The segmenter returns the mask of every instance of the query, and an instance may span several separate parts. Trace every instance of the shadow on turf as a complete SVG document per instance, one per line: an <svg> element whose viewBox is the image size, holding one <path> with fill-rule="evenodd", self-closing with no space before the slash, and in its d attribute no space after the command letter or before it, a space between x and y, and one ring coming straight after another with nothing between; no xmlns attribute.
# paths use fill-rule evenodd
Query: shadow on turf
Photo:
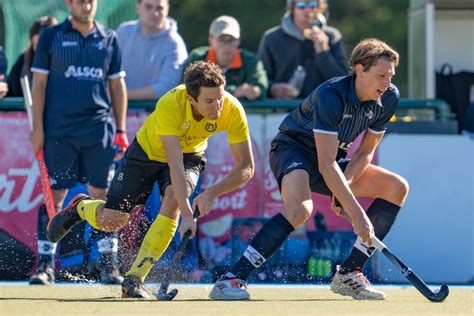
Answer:
<svg viewBox="0 0 474 316"><path fill-rule="evenodd" d="M17 300L40 301L45 301L68 302L101 302L105 303L112 302L121 302L125 303L130 302L145 302L143 303L159 302L158 300L146 299L126 299L115 297L106 297L91 299L79 299L73 298L69 299L51 298L42 298L8 297L1 297L0 301L7 300ZM241 303L247 302L247 303L267 301L273 301L300 302L314 302L345 301L351 299L318 299L305 299L267 300L260 300L256 299L245 301L238 301ZM170 301L175 303L184 302L213 302L212 300L205 298L201 299L181 299Z"/></svg>

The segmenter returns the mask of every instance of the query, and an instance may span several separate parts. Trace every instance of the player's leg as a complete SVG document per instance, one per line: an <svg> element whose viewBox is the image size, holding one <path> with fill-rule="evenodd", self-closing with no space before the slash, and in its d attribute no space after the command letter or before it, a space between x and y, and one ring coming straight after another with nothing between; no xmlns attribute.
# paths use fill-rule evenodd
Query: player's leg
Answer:
<svg viewBox="0 0 474 316"><path fill-rule="evenodd" d="M120 272L118 256L119 246L118 232L105 232L92 228L91 235L91 244L95 243L100 257L90 263L90 266L100 272L100 281L105 284L121 284L123 281L123 277ZM106 189L98 188L88 185L88 191L91 197L97 200L106 200Z"/></svg>
<svg viewBox="0 0 474 316"><path fill-rule="evenodd" d="M375 234L381 241L388 234L405 200L408 193L408 185L405 179L398 175L383 168L374 165L370 165L364 173L356 182L351 185L351 189L356 196L361 197L369 197L375 199L368 209L367 214L374 227ZM357 299L384 299L385 295L381 292L375 290L361 273L364 266L375 250L357 238L353 249L348 257L338 269L331 285L331 289L335 292L340 294L349 295Z"/></svg>
<svg viewBox="0 0 474 316"><path fill-rule="evenodd" d="M307 171L298 169L291 172L283 177L281 188L281 193L284 204L284 209L282 213L276 215L267 222L256 235L247 248L242 256L226 275L223 276L216 284L210 294L210 299L221 300L238 300L251 298L245 290L246 284L242 281L246 280L253 271L263 265L266 261L284 242L288 237L291 232L305 222L310 215L312 210L311 192L309 186L309 177Z"/></svg>
<svg viewBox="0 0 474 316"><path fill-rule="evenodd" d="M115 172L115 166L113 161L114 155L113 143L106 144L99 142L90 146L83 146L81 149L81 168L85 176L85 180L88 184L88 192L91 198L95 200L105 200L108 187L112 180ZM107 284L121 284L123 281L123 277L120 273L118 266L118 255L119 241L117 232L104 232L93 228L91 235L93 242L97 244L97 249L99 253L99 259L92 262L92 266L95 266L100 272L100 282Z"/></svg>
<svg viewBox="0 0 474 316"><path fill-rule="evenodd" d="M150 294L143 288L143 284L148 274L165 251L169 245L175 233L178 226L178 220L179 214L178 205L174 197L171 185L169 185L162 196L162 202L159 213L148 230L141 244L136 258L130 269L125 275L125 279L122 285L122 298L146 298Z"/></svg>
<svg viewBox="0 0 474 316"><path fill-rule="evenodd" d="M47 239L46 230L47 225L49 220L45 205L43 203L38 210L37 234L37 238L38 260L37 269L36 273L31 276L29 280L29 284L34 285L50 285L54 284L55 278L55 274L54 267L57 244L51 242Z"/></svg>
<svg viewBox="0 0 474 316"><path fill-rule="evenodd" d="M178 225L179 211L178 204L175 198L171 183L171 178L168 166L162 163L163 167L159 172L157 179L162 197L161 202L160 212L150 227L142 243L138 254L131 268L126 274L126 278L122 287L122 297L131 297L142 298L148 296L142 285L146 277L154 265L159 259L168 247L176 231ZM199 177L204 168L205 161L202 157L195 155L184 155L185 178L187 183L187 197L191 195L195 188Z"/></svg>
<svg viewBox="0 0 474 316"><path fill-rule="evenodd" d="M57 210L61 209L69 188L73 187L77 181L78 167L77 159L78 155L77 149L65 139L49 138L45 139L44 153L45 161L51 181L53 201ZM57 243L49 241L47 237L47 227L49 220L45 205L41 205L38 210L37 235L38 257L38 266L37 273L31 276L29 284L49 285L54 284L55 278L54 265Z"/></svg>
<svg viewBox="0 0 474 316"><path fill-rule="evenodd" d="M146 199L152 190L155 179L154 169L156 168L156 162L151 161L135 139L127 150L113 179L107 194L107 201L99 200L95 200L86 195L81 194L75 197L64 210L58 213L49 224L48 231L48 239L52 241L57 241L64 237L74 225L85 220L94 228L102 231L109 232L115 231L125 226L129 218L129 214L135 205L142 204Z"/></svg>
<svg viewBox="0 0 474 316"><path fill-rule="evenodd" d="M305 222L312 212L312 203L309 177L310 163L307 158L311 155L293 146L279 145L273 147L270 156L270 164L273 172L278 181L284 205L284 210L270 219L259 231L249 245L242 256L227 274L220 277L210 294L210 298L216 300L238 300L249 299L250 295L246 290L246 280L253 271L261 266L283 243L293 230Z"/></svg>

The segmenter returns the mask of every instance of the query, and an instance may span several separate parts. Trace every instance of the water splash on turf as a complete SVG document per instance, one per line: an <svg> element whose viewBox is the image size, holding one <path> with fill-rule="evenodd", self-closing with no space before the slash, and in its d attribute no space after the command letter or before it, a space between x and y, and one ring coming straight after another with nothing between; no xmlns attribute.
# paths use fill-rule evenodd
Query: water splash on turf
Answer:
<svg viewBox="0 0 474 316"><path fill-rule="evenodd" d="M70 281L74 283L79 283L94 284L98 283L97 281L89 279L84 275L76 274L71 274L70 272L66 271L62 271L61 273L61 277Z"/></svg>

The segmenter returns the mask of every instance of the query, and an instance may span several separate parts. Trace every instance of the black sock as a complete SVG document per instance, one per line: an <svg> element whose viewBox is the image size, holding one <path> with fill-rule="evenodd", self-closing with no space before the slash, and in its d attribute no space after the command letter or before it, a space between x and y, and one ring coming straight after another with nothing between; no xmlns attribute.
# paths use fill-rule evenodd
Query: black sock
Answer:
<svg viewBox="0 0 474 316"><path fill-rule="evenodd" d="M47 227L49 220L45 205L44 204L39 207L38 211L37 234L38 261L38 267L45 263L50 265L54 268L54 257L56 249L56 244L49 241L46 234Z"/></svg>
<svg viewBox="0 0 474 316"><path fill-rule="evenodd" d="M382 240L388 234L399 212L401 207L383 199L378 198L373 202L367 211L367 215L371 221L373 226L374 226L375 236ZM339 272L343 274L351 272L355 270L361 270L367 261L375 250L373 247L367 249L361 242L361 240L358 236L356 243L349 256L341 266Z"/></svg>
<svg viewBox="0 0 474 316"><path fill-rule="evenodd" d="M293 227L284 216L280 213L271 218L260 230L247 248L242 256L235 265L231 268L230 272L240 278L245 280L254 270L262 265L282 244L286 240L290 233L294 231Z"/></svg>

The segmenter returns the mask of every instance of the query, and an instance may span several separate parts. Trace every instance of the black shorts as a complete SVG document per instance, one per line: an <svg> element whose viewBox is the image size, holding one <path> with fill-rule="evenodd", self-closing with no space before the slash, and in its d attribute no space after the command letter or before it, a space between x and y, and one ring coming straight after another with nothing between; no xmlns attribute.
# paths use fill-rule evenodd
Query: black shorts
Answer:
<svg viewBox="0 0 474 316"><path fill-rule="evenodd" d="M44 151L45 162L51 182L52 189L68 189L74 187L78 182L87 183L96 188L107 188L114 171L113 159L114 155L114 151L112 142L105 144L100 140L93 143L81 137L76 137L72 138L45 138Z"/></svg>
<svg viewBox="0 0 474 316"><path fill-rule="evenodd" d="M277 180L281 192L281 182L284 176L290 172L297 169L305 170L309 173L310 188L312 192L314 192L326 195L331 196L332 194L318 168L317 155L315 151L311 152L297 145L274 140L271 145L270 156L270 166L273 173ZM343 172L350 160L343 158L338 161L338 164Z"/></svg>
<svg viewBox="0 0 474 316"><path fill-rule="evenodd" d="M153 190L154 182L158 182L160 193L163 196L167 187L171 182L170 170L167 163L150 160L145 152L140 145L135 139L127 150L113 179L108 192L105 207L112 209L130 213L136 205L144 204ZM185 177L187 184L187 195L189 196L193 193L200 175L204 171L206 161L204 155L190 154L184 154L183 158L185 173Z"/></svg>

